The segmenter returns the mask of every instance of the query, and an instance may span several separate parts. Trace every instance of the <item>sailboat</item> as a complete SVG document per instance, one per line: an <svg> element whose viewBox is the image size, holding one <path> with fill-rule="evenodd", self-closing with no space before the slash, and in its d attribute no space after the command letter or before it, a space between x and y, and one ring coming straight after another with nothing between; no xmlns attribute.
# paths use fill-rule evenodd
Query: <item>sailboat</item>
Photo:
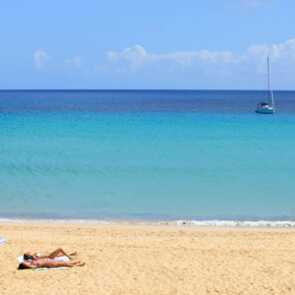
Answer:
<svg viewBox="0 0 295 295"><path fill-rule="evenodd" d="M268 55L267 60L267 71L268 77L267 81L268 85L268 102L262 102L257 105L256 113L263 114L274 114L275 112L275 105L273 92L271 88L270 69L270 59Z"/></svg>

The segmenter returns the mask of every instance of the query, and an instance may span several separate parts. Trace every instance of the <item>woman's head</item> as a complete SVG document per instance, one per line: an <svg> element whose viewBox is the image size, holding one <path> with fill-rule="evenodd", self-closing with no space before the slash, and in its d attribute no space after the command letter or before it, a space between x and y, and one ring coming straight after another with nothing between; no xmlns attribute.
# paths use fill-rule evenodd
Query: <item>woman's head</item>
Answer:
<svg viewBox="0 0 295 295"><path fill-rule="evenodd" d="M24 253L23 257L25 261L26 260L33 260L34 258L34 256L30 253Z"/></svg>

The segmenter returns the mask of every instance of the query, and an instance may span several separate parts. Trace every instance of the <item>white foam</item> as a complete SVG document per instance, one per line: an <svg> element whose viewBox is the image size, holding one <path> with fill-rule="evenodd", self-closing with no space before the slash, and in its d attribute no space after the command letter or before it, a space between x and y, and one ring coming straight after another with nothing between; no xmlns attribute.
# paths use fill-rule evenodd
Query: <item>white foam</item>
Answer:
<svg viewBox="0 0 295 295"><path fill-rule="evenodd" d="M294 228L295 226L295 221L279 221L259 220L255 221L247 220L249 221L229 220L200 220L202 221L196 220L177 220L176 223L179 226L188 226L209 227L247 227L249 228L256 227L285 228Z"/></svg>
<svg viewBox="0 0 295 295"><path fill-rule="evenodd" d="M244 228L295 228L295 220L231 220L189 220L160 221L144 220L116 220L83 219L32 219L4 218L0 218L0 223L6 223L21 224L25 223L30 224L48 223L61 224L80 224L99 225L122 224L127 224L134 225L138 224L145 225L171 225L184 226L207 227Z"/></svg>

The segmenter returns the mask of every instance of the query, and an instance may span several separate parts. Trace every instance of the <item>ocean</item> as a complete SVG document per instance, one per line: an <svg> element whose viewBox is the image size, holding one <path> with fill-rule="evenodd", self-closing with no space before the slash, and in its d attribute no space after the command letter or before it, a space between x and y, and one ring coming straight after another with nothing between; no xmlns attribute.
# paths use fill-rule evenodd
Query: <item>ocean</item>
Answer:
<svg viewBox="0 0 295 295"><path fill-rule="evenodd" d="M0 91L0 218L25 219L144 220L194 220L198 221L215 220L253 220L295 220L295 91L275 91L278 112L274 115L260 115L253 113L257 103L266 98L266 91L165 91L126 90L76 91L19 91Z"/></svg>

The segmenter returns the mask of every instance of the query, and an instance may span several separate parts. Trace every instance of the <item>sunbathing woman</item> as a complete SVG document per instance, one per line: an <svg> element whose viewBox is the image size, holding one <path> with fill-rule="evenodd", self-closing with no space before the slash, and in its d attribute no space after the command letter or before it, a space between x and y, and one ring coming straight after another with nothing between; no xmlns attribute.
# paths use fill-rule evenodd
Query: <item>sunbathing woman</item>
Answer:
<svg viewBox="0 0 295 295"><path fill-rule="evenodd" d="M39 258L52 258L63 257L67 257L68 259L72 259L72 257L77 255L77 252L73 252L69 254L68 254L61 248L59 248L47 255L41 255L37 253L33 253L29 252L24 253L24 258L25 256L29 258L31 258L32 257L36 259Z"/></svg>
<svg viewBox="0 0 295 295"><path fill-rule="evenodd" d="M23 255L23 260L19 265L18 269L28 269L45 268L68 267L80 266L84 266L86 264L79 261L73 261L71 256L73 256L77 254L75 253L67 254L63 249L59 248L53 252L48 255L44 256L38 256L37 254L33 254L28 252Z"/></svg>

